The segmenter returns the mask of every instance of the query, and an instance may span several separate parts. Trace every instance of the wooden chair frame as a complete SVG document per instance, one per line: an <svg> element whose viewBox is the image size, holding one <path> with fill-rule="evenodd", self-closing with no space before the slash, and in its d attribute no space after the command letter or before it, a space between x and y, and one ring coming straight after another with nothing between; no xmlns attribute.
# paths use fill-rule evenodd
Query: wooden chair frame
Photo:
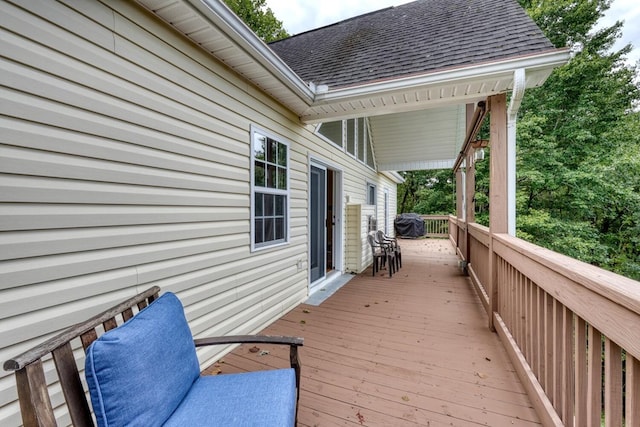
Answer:
<svg viewBox="0 0 640 427"><path fill-rule="evenodd" d="M108 331L118 326L118 318L123 324L134 316L134 306L140 311L159 297L160 288L155 286L83 322L70 327L54 337L16 357L5 362L3 366L6 371L15 371L20 408L24 426L52 427L57 425L45 376L42 359L48 354L52 354L65 399L73 425L77 427L91 427L95 425L91 415L90 404L84 390L71 343L73 339L80 338L84 351L97 338L100 330ZM300 382L300 363L298 353L298 347L303 345L303 339L298 337L255 336L254 335L202 338L194 339L195 346L253 343L290 345L290 363L295 372L299 400Z"/></svg>

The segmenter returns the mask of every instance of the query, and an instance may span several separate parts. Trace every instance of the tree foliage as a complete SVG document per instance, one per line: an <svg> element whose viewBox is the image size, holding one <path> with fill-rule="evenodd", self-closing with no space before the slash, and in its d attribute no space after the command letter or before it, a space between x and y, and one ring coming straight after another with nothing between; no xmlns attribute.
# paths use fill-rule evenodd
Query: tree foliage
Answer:
<svg viewBox="0 0 640 427"><path fill-rule="evenodd" d="M399 185L398 192L398 212L401 213L411 212L423 214L431 214L438 215L451 214L455 212L456 195L455 192L455 177L451 169L444 170L432 170L410 171L403 172L402 174L405 179L404 183Z"/></svg>
<svg viewBox="0 0 640 427"><path fill-rule="evenodd" d="M569 64L555 71L542 88L527 91L520 111L517 140L517 227L519 236L545 247L640 280L640 248L638 239L640 207L640 160L639 113L633 109L640 99L640 92L635 80L636 70L623 62L631 47L627 46L617 52L611 49L621 34L622 23L618 22L610 27L595 30L594 25L612 3L608 0L580 1L558 0L541 2L521 0L523 6L556 46L568 45L575 54Z"/></svg>
<svg viewBox="0 0 640 427"><path fill-rule="evenodd" d="M267 43L285 38L289 36L281 21L277 19L270 8L266 6L266 0L224 0L231 10L239 17L263 40Z"/></svg>

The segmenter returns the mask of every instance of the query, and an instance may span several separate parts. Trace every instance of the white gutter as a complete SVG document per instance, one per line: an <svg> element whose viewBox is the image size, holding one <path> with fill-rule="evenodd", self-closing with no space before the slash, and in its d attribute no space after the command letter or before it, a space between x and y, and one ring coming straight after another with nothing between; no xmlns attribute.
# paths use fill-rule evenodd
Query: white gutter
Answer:
<svg viewBox="0 0 640 427"><path fill-rule="evenodd" d="M548 53L532 55L511 59L442 71L426 74L371 83L350 87L331 89L323 93L317 93L314 104L318 105L340 101L372 95L379 95L386 92L392 92L409 88L436 85L444 83L450 84L457 81L482 78L489 76L495 78L496 74L504 73L505 78L511 78L514 69L525 69L532 71L555 68L566 64L570 57L569 49L555 49Z"/></svg>
<svg viewBox="0 0 640 427"><path fill-rule="evenodd" d="M186 0L185 2L200 13L203 18L211 22L221 29L248 55L271 72L277 79L294 92L310 106L313 102L316 93L278 56L235 14L220 0Z"/></svg>
<svg viewBox="0 0 640 427"><path fill-rule="evenodd" d="M508 218L508 233L515 238L516 232L516 137L517 115L524 95L526 83L526 70L521 68L514 71L514 80L513 89L509 106L507 112L507 196Z"/></svg>

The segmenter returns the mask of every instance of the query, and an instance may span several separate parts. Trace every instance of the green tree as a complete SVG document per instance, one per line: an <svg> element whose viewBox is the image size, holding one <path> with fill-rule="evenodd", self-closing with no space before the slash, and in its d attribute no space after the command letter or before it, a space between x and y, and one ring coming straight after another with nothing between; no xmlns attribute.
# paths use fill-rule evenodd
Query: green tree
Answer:
<svg viewBox="0 0 640 427"><path fill-rule="evenodd" d="M410 212L422 214L450 214L455 212L455 203L456 199L455 190L455 177L451 169L446 169L442 170L431 170L411 171L403 172L402 174L406 181L398 187L398 198L399 202L398 209L398 213L405 213Z"/></svg>
<svg viewBox="0 0 640 427"><path fill-rule="evenodd" d="M568 46L576 53L570 63L554 72L543 87L527 91L520 112L518 127L517 201L518 235L535 243L640 280L640 203L638 199L640 188L640 114L632 108L640 101L640 91L636 83L636 69L625 64L624 60L631 47L627 46L617 52L611 49L621 34L621 23L595 31L594 27L597 21L611 5L611 0L578 1L568 0L541 1L519 0L555 46Z"/></svg>
<svg viewBox="0 0 640 427"><path fill-rule="evenodd" d="M289 36L281 21L277 19L270 8L266 6L266 0L224 0L231 10L239 17L262 39L267 43L285 38Z"/></svg>

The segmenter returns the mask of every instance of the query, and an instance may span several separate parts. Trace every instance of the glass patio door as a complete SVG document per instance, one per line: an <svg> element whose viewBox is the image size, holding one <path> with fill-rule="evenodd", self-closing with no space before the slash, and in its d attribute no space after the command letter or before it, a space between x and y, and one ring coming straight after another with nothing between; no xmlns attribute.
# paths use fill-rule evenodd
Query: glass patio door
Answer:
<svg viewBox="0 0 640 427"><path fill-rule="evenodd" d="M326 180L327 169L315 165L311 165L310 188L310 282L312 283L319 279L324 277L326 273Z"/></svg>

